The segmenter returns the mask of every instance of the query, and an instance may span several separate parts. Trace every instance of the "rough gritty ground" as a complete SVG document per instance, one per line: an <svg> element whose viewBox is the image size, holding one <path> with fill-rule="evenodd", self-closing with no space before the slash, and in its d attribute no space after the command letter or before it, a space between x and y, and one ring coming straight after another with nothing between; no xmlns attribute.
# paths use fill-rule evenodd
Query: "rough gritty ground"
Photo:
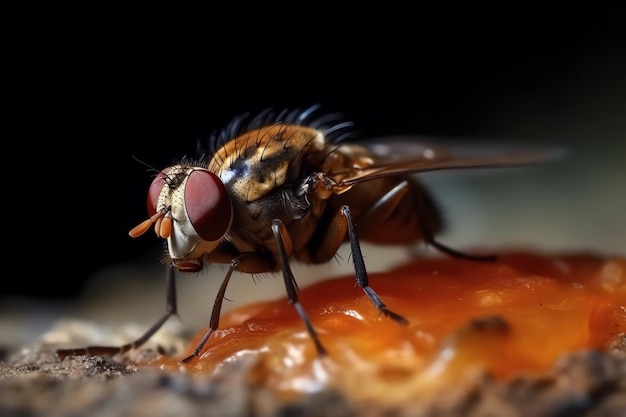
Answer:
<svg viewBox="0 0 626 417"><path fill-rule="evenodd" d="M77 356L60 361L53 352L54 342L85 330L100 331L95 324L80 322L67 322L60 325L35 343L12 352L0 366L0 416L152 416L382 416L504 416L553 417L557 416L626 417L626 334L618 338L608 353L589 351L570 354L554 364L553 369L543 377L521 378L507 382L496 381L485 375L472 387L453 387L428 402L420 401L394 406L356 403L336 392L322 391L286 401L278 398L262 387L247 382L245 377L247 365L242 363L228 367L213 377L161 372L153 368L142 368L132 365L132 361L145 361L163 352L170 354L184 345L183 335L168 334L151 346L120 358L109 358Z"/></svg>

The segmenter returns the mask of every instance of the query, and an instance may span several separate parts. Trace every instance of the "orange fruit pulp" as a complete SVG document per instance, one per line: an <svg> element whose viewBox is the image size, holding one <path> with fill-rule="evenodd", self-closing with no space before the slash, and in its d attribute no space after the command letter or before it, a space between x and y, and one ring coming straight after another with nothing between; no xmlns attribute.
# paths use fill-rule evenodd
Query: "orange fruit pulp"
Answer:
<svg viewBox="0 0 626 417"><path fill-rule="evenodd" d="M249 381L263 385L285 396L291 396L326 388L340 389L355 397L385 399L411 398L451 384L459 384L486 375L500 379L509 379L519 375L534 375L548 371L557 359L567 353L585 349L605 349L607 344L626 331L626 259L617 257L608 259L590 255L547 256L525 252L509 252L493 263L443 258L417 259L386 273L370 274L370 284L390 309L408 319L408 325L401 325L380 314L350 276L320 282L300 291L299 298L329 355L319 357L301 319L286 298L243 306L223 315L219 329L212 335L198 358L184 365L177 363L182 358L162 358L153 364L165 369L205 375L217 373L233 363L243 364ZM185 356L190 354L207 330L203 329L191 340Z"/></svg>

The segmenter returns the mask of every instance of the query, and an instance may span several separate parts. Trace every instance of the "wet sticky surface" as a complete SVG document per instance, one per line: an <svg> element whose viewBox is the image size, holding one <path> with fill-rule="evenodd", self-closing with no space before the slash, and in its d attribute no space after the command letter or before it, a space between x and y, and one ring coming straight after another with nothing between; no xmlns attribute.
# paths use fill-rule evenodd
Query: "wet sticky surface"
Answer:
<svg viewBox="0 0 626 417"><path fill-rule="evenodd" d="M544 256L520 252L505 254L495 263L447 259L419 259L387 273L370 275L370 284L391 310L403 315L410 323L404 327L381 315L351 277L325 281L300 291L299 298L329 354L325 357L318 356L301 320L286 298L242 307L223 316L219 330L212 335L199 358L186 365L177 362L190 353L204 334L204 329L189 344L189 350L178 358L161 358L150 364L161 369L194 374L213 375L235 363L247 364L247 379L288 397L333 387L356 398L394 401L428 394L448 385L471 384L485 375L502 380L541 374L549 370L560 357L573 352L591 349L601 351L626 332L626 258L603 258L586 255Z"/></svg>

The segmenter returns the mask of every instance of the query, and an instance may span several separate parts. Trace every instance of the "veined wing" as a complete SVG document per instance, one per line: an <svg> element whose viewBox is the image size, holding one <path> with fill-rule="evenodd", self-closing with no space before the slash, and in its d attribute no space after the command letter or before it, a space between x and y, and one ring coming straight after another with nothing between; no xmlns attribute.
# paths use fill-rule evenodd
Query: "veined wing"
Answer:
<svg viewBox="0 0 626 417"><path fill-rule="evenodd" d="M413 140L406 138L388 138L360 142L359 144L369 151L369 164L353 165L350 171L337 185L342 188L380 177L440 170L456 169L509 167L538 164L563 159L567 154L566 149L559 147L469 145L465 144L455 145L430 144L426 142Z"/></svg>

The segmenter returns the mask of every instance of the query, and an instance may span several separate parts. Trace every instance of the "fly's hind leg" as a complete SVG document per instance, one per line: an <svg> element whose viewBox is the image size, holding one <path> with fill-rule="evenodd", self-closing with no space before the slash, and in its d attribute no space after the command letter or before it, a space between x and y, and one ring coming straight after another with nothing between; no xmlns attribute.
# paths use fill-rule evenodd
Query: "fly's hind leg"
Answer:
<svg viewBox="0 0 626 417"><path fill-rule="evenodd" d="M372 227L377 227L385 221L393 212L410 190L410 184L406 181L402 181L388 192L372 207L359 218L360 229L364 234L368 234L371 230L368 230L369 225L377 225ZM479 255L469 254L449 247L441 243L435 239L433 230L428 220L426 203L423 195L417 193L417 200L415 206L415 210L417 211L419 226L423 241L427 244L432 246L441 252L453 257L458 258L480 261L495 261L498 256L490 255Z"/></svg>
<svg viewBox="0 0 626 417"><path fill-rule="evenodd" d="M435 240L434 233L427 221L422 220L426 218L424 197L420 195L416 207L420 221L419 223L424 242L432 246L441 252L455 258L471 260L475 261L492 262L498 259L497 255L480 255L470 254L454 249Z"/></svg>

